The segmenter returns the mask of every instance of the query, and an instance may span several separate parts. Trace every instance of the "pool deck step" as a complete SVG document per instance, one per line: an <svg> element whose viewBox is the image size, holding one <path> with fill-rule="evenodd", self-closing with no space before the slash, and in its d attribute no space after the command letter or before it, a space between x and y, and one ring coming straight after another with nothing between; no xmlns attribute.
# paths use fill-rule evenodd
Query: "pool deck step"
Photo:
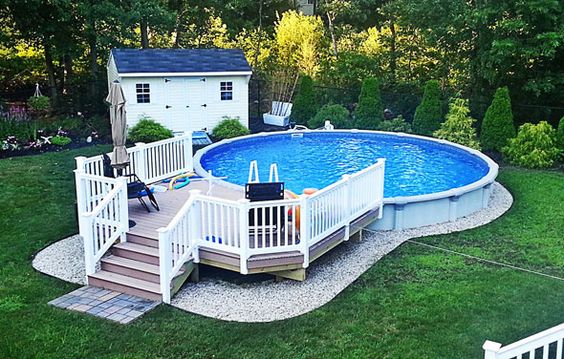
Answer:
<svg viewBox="0 0 564 359"><path fill-rule="evenodd" d="M89 285L108 289L127 294L133 295L152 300L160 301L162 299L160 291L160 285L152 282L123 275L116 273L101 270L88 276L88 283Z"/></svg>

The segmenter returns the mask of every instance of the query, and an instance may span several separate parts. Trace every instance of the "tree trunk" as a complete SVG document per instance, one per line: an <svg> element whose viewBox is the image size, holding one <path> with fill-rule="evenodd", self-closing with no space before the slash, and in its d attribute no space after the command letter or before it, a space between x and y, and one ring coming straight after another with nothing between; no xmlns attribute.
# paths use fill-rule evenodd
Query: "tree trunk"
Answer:
<svg viewBox="0 0 564 359"><path fill-rule="evenodd" d="M338 52L335 34L334 29L333 21L332 17L328 11L326 14L328 21L329 31L330 31L333 49L333 50L335 57L338 57Z"/></svg>
<svg viewBox="0 0 564 359"><path fill-rule="evenodd" d="M64 68L65 85L64 92L68 94L70 94L70 88L72 85L74 74L72 66L73 66L73 62L72 55L68 54L65 54L63 58Z"/></svg>
<svg viewBox="0 0 564 359"><path fill-rule="evenodd" d="M45 62L46 67L48 76L48 91L51 98L51 103L53 107L58 107L58 96L54 63L53 65L52 51L51 47L44 39L43 42Z"/></svg>
<svg viewBox="0 0 564 359"><path fill-rule="evenodd" d="M396 34L395 23L392 21L390 21L391 43L391 48L390 65L390 69L392 81L395 81L396 76L397 60L396 38Z"/></svg>
<svg viewBox="0 0 564 359"><path fill-rule="evenodd" d="M140 23L141 41L141 46L144 50L145 49L149 48L148 27L148 24L146 20L147 19L142 18Z"/></svg>
<svg viewBox="0 0 564 359"><path fill-rule="evenodd" d="M89 53L90 61L90 76L91 80L90 85L90 91L91 97L95 102L98 97L97 85L98 79L98 73L97 50L97 40L95 34L89 38L89 45L90 55Z"/></svg>

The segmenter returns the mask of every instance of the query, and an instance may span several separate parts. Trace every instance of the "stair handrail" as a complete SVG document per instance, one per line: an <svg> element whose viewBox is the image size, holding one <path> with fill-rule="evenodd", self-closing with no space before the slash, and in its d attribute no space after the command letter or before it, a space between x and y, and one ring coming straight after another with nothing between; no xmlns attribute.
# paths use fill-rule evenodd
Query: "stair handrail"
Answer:
<svg viewBox="0 0 564 359"><path fill-rule="evenodd" d="M105 253L109 250L116 240L125 241L126 232L128 231L128 206L127 185L126 178L121 177L116 179L108 179L114 186L110 191L106 193L99 203L90 211L84 211L85 205L84 198L80 192L77 193L78 199L79 235L83 238L84 246L86 281L88 281L88 276L94 274L96 270L96 264ZM90 177L99 177L76 172L77 187Z"/></svg>
<svg viewBox="0 0 564 359"><path fill-rule="evenodd" d="M501 343L486 340L483 346L485 359L507 359L516 357L520 358L522 354L529 353L533 353L533 357L536 350L542 347L543 353L543 358L548 358L549 348L551 344L556 342L556 354L555 358L561 358L562 356L564 344L564 323L563 323L530 336L503 347Z"/></svg>

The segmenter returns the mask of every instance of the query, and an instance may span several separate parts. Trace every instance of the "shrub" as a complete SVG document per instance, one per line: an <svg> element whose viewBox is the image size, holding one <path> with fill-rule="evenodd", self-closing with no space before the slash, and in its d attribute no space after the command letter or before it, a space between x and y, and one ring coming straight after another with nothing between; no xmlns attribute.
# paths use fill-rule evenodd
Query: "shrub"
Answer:
<svg viewBox="0 0 564 359"><path fill-rule="evenodd" d="M69 137L65 136L57 135L53 137L52 137L50 141L53 145L60 146L64 146L70 144L72 141Z"/></svg>
<svg viewBox="0 0 564 359"><path fill-rule="evenodd" d="M511 103L508 87L503 87L497 89L491 104L486 111L481 128L481 135L480 137L483 149L487 151L492 150L500 152L510 138L515 137L515 130L513 120L513 116L511 108Z"/></svg>
<svg viewBox="0 0 564 359"><path fill-rule="evenodd" d="M370 77L363 81L361 92L359 96L358 103L355 112L355 126L361 129L376 129L378 125L383 119L383 111L380 93L380 83L376 78Z"/></svg>
<svg viewBox="0 0 564 359"><path fill-rule="evenodd" d="M290 118L297 123L303 125L307 124L310 119L313 118L318 110L314 92L313 81L310 76L304 75L301 80L297 94L294 100Z"/></svg>
<svg viewBox="0 0 564 359"><path fill-rule="evenodd" d="M503 152L507 157L511 163L525 167L532 168L544 168L552 166L557 158L559 152L556 146L556 132L548 122L542 121L536 125L529 123L524 124L520 127L516 137L508 140L508 145L503 148Z"/></svg>
<svg viewBox="0 0 564 359"><path fill-rule="evenodd" d="M27 101L27 103L30 109L37 112L43 112L47 111L50 107L50 101L48 97L46 96L31 96Z"/></svg>
<svg viewBox="0 0 564 359"><path fill-rule="evenodd" d="M212 133L215 138L220 140L230 138L241 136L249 134L249 130L245 126L241 124L239 118L232 118L224 117L224 119L213 129Z"/></svg>
<svg viewBox="0 0 564 359"><path fill-rule="evenodd" d="M141 142L147 143L165 139L173 137L173 132L162 125L156 122L148 117L144 117L129 130L128 138L132 143Z"/></svg>
<svg viewBox="0 0 564 359"><path fill-rule="evenodd" d="M440 97L439 81L434 80L429 80L426 84L422 101L416 109L412 126L415 132L422 135L430 135L440 127L442 116Z"/></svg>
<svg viewBox="0 0 564 359"><path fill-rule="evenodd" d="M323 126L326 120L329 120L337 129L342 128L348 128L350 125L350 116L349 112L346 108L341 105L335 104L327 104L320 109L314 117L308 123L309 128L318 128Z"/></svg>
<svg viewBox="0 0 564 359"><path fill-rule="evenodd" d="M399 132L410 133L412 132L411 125L400 115L392 120L385 120L378 124L377 129L378 130L390 132Z"/></svg>
<svg viewBox="0 0 564 359"><path fill-rule="evenodd" d="M564 151L564 117L562 117L559 122L558 128L557 130L556 139L557 147L558 147L560 151Z"/></svg>
<svg viewBox="0 0 564 359"><path fill-rule="evenodd" d="M468 100L457 98L452 101L449 106L449 111L446 117L446 121L442 123L440 129L434 132L433 135L438 138L443 139L476 149L480 150L480 147L474 126L476 120L469 116L470 110L468 106Z"/></svg>

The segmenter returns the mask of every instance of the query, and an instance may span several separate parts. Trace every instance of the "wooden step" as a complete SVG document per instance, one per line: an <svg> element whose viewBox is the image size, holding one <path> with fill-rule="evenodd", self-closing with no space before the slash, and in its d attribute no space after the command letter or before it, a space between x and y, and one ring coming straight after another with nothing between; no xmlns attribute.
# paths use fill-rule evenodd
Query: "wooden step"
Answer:
<svg viewBox="0 0 564 359"><path fill-rule="evenodd" d="M134 243L138 244L155 248L158 248L158 240L137 234L127 233L127 242Z"/></svg>
<svg viewBox="0 0 564 359"><path fill-rule="evenodd" d="M88 276L88 284L91 286L96 286L148 299L157 301L161 301L162 297L160 291L160 285L155 283L150 282L139 279L126 276L102 270L100 271Z"/></svg>
<svg viewBox="0 0 564 359"><path fill-rule="evenodd" d="M126 258L112 255L101 259L101 269L107 271L155 283L160 283L160 278L159 267L155 265Z"/></svg>
<svg viewBox="0 0 564 359"><path fill-rule="evenodd" d="M122 257L133 260L155 265L159 265L159 250L156 248L142 245L134 243L125 242L123 243L118 243L112 247L112 252L115 256Z"/></svg>

